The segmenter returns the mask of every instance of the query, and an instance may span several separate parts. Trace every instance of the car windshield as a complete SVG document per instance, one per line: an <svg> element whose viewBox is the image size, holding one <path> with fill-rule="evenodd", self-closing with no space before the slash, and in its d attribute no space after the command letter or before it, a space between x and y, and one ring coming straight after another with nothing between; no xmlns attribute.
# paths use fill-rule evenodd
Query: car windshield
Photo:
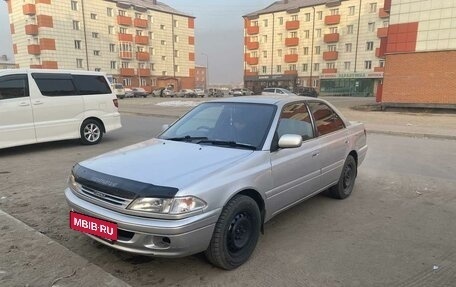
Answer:
<svg viewBox="0 0 456 287"><path fill-rule="evenodd" d="M220 102L216 103L204 103L196 107L158 137L164 139L182 141L233 148L241 148L260 149L262 146L267 135L276 110L275 105L244 103L229 103Z"/></svg>
<svg viewBox="0 0 456 287"><path fill-rule="evenodd" d="M119 84L116 84L115 87L117 89L123 89L123 85Z"/></svg>

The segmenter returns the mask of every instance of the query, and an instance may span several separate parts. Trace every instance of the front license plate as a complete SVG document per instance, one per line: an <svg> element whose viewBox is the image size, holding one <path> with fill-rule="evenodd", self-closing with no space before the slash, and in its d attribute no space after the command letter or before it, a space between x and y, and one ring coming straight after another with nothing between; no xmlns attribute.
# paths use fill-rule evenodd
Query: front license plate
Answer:
<svg viewBox="0 0 456 287"><path fill-rule="evenodd" d="M118 240L118 231L117 224L89 216L81 214L76 212L70 211L70 227L71 229L85 233L91 234L96 236L114 241Z"/></svg>

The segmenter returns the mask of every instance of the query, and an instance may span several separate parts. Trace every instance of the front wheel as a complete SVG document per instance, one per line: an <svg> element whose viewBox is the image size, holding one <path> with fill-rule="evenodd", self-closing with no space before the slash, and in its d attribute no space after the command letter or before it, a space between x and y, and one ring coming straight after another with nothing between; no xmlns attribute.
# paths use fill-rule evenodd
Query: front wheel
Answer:
<svg viewBox="0 0 456 287"><path fill-rule="evenodd" d="M250 197L243 195L237 195L226 204L216 224L212 238L209 246L205 253L208 260L214 265L222 269L231 270L238 267L247 261L253 252L257 243L259 237L261 224L261 216L259 208L256 202Z"/></svg>
<svg viewBox="0 0 456 287"><path fill-rule="evenodd" d="M328 196L338 199L344 199L348 197L352 192L357 174L357 165L355 160L352 155L348 155L343 168L341 175L337 184L331 187L328 191Z"/></svg>
<svg viewBox="0 0 456 287"><path fill-rule="evenodd" d="M98 144L102 139L103 135L103 131L101 123L99 121L91 119L87 119L89 120L85 120L81 126L80 131L81 140L82 144L87 145L91 145Z"/></svg>

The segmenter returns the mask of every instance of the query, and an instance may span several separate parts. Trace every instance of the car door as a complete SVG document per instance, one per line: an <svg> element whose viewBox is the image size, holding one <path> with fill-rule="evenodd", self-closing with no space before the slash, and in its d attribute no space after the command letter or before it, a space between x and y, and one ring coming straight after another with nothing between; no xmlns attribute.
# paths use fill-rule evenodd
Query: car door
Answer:
<svg viewBox="0 0 456 287"><path fill-rule="evenodd" d="M282 210L313 194L317 191L319 185L320 171L320 147L319 140L315 135L313 125L310 114L306 105L304 102L295 102L285 106L282 110L276 131L275 142L271 148L271 166L273 182L273 189L267 193L268 204L272 210L273 215ZM286 134L297 134L303 137L302 147L286 149L277 149L278 138Z"/></svg>
<svg viewBox="0 0 456 287"><path fill-rule="evenodd" d="M34 143L36 142L35 131L28 84L27 73L22 74L6 75L0 77L0 148L8 147L26 144Z"/></svg>
<svg viewBox="0 0 456 287"><path fill-rule="evenodd" d="M348 153L348 135L344 123L334 110L326 104L322 102L316 102L310 101L308 104L314 120L321 146L321 175L320 188L328 187L336 183L340 177L345 160Z"/></svg>
<svg viewBox="0 0 456 287"><path fill-rule="evenodd" d="M30 81L30 88L32 92L31 99L35 125L37 141L40 142L79 137L79 130L84 114L84 106L83 97L78 95L70 74L56 73L32 73Z"/></svg>

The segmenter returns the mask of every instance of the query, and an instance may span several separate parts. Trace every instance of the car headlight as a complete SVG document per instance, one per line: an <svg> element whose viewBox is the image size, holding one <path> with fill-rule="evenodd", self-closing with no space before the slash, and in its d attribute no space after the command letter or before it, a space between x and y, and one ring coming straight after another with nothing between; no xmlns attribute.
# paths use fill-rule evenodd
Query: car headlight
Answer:
<svg viewBox="0 0 456 287"><path fill-rule="evenodd" d="M73 174L71 174L68 180L68 185L70 189L74 192L80 192L81 188L81 185L75 181L75 178Z"/></svg>
<svg viewBox="0 0 456 287"><path fill-rule="evenodd" d="M133 201L128 207L128 209L138 211L148 212L155 213L170 214L175 215L184 214L196 211L201 210L206 207L206 203L202 200L198 198L191 196L186 197L179 197L168 199L170 198L140 198Z"/></svg>

